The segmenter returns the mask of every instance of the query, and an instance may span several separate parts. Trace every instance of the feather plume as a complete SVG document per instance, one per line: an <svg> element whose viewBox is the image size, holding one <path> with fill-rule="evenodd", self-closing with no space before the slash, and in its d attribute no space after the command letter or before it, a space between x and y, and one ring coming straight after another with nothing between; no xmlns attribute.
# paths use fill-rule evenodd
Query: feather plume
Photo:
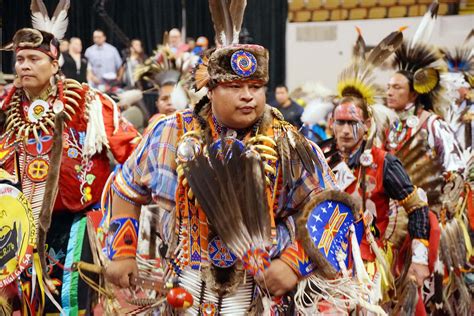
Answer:
<svg viewBox="0 0 474 316"><path fill-rule="evenodd" d="M415 315L416 307L418 300L418 288L415 280L411 279L406 280L403 286L403 289L400 298L393 311L393 315Z"/></svg>
<svg viewBox="0 0 474 316"><path fill-rule="evenodd" d="M241 29L242 26L244 13L247 2L246 0L231 0L230 7L230 15L232 20L233 26L233 36L232 43L236 45L239 41L239 36Z"/></svg>
<svg viewBox="0 0 474 316"><path fill-rule="evenodd" d="M221 46L226 45L232 38L232 30L233 30L227 5L229 1L225 0L209 0L209 6L214 27L217 44Z"/></svg>
<svg viewBox="0 0 474 316"><path fill-rule="evenodd" d="M471 29L469 33L466 37L464 41L464 45L467 45L470 41L473 37L474 39L474 29Z"/></svg>
<svg viewBox="0 0 474 316"><path fill-rule="evenodd" d="M0 315L12 315L13 313L13 306L10 304L9 299L8 290L2 289L0 289Z"/></svg>
<svg viewBox="0 0 474 316"><path fill-rule="evenodd" d="M317 155L311 146L302 134L289 128L284 128L284 136L287 140L288 148L290 151L290 161L281 166L287 169L282 172L293 179L287 179L283 181L284 184L295 183L301 176L304 168L309 174L314 175L317 169L319 171L318 174L322 174L323 172L322 166ZM294 161L301 161L301 164L293 164L289 162ZM280 145L286 145L284 140ZM277 151L282 152L282 148Z"/></svg>
<svg viewBox="0 0 474 316"><path fill-rule="evenodd" d="M402 32L404 28L402 28L397 31L391 33L380 42L369 54L366 59L354 59L350 66L344 69L339 76L337 88L339 97L350 96L354 96L362 99L369 105L375 104L375 98L377 94L377 90L373 83L374 79L372 75L374 68L378 66L392 54L402 44L403 38Z"/></svg>
<svg viewBox="0 0 474 316"><path fill-rule="evenodd" d="M431 4L422 19L415 33L415 34L410 43L410 49L414 48L416 45L429 43L436 23L439 4L437 0L434 0Z"/></svg>
<svg viewBox="0 0 474 316"><path fill-rule="evenodd" d="M266 249L270 242L270 220L265 195L265 185L263 165L258 154L252 151L242 151L235 142L228 146L223 138L221 150L212 145L208 146L208 157L201 154L194 159L186 163L184 170L186 178L199 203L202 207L212 228L237 257L243 258L246 252L254 248Z"/></svg>
<svg viewBox="0 0 474 316"><path fill-rule="evenodd" d="M246 5L246 0L209 0L209 6L214 26L217 41L220 46L226 46L232 44L238 44L239 36L243 20L243 16Z"/></svg>
<svg viewBox="0 0 474 316"><path fill-rule="evenodd" d="M317 124L326 125L326 119L328 115L332 110L334 106L329 100L326 100L319 98L312 101L305 106L303 113L301 117L301 121L306 124L312 125L313 124Z"/></svg>
<svg viewBox="0 0 474 316"><path fill-rule="evenodd" d="M289 94L292 99L298 99L307 104L311 102L316 99L328 99L334 95L333 91L332 91L320 83L318 82L306 82L296 88Z"/></svg>
<svg viewBox="0 0 474 316"><path fill-rule="evenodd" d="M127 107L131 106L136 103L140 102L143 98L143 93L141 90L137 89L130 89L132 90L127 90L123 92L118 95L119 100L117 104L121 107Z"/></svg>
<svg viewBox="0 0 474 316"><path fill-rule="evenodd" d="M54 35L58 39L62 39L67 31L68 23L68 18L67 14L70 6L70 0L60 0L56 8L52 18L50 18L47 10L43 0L32 0L30 8L32 15L32 26L36 29L43 31L48 32Z"/></svg>
<svg viewBox="0 0 474 316"><path fill-rule="evenodd" d="M188 98L186 93L181 83L177 83L174 88L171 94L171 103L176 110L180 111L185 109L188 104Z"/></svg>
<svg viewBox="0 0 474 316"><path fill-rule="evenodd" d="M441 56L434 50L429 46L425 44L421 44L411 47L405 42L395 51L394 66L401 70L405 70L410 72L414 72L422 68L430 66L438 62Z"/></svg>
<svg viewBox="0 0 474 316"><path fill-rule="evenodd" d="M159 45L151 57L150 57L141 65L137 67L134 73L134 77L136 81L143 80L150 82L156 88L158 88L165 84L181 84L185 90L192 84L192 68L198 63L199 57L186 53L178 56L172 52L171 48L167 45Z"/></svg>
<svg viewBox="0 0 474 316"><path fill-rule="evenodd" d="M377 67L385 61L391 54L395 52L398 47L402 44L403 40L403 36L402 32L405 28L402 28L397 31L391 33L386 37L373 49L370 52L366 59L366 63L372 67Z"/></svg>
<svg viewBox="0 0 474 316"><path fill-rule="evenodd" d="M360 28L356 26L356 30L358 34L358 36L356 40L356 42L353 48L353 58L358 59L365 59L366 45L365 41L362 35L361 30Z"/></svg>
<svg viewBox="0 0 474 316"><path fill-rule="evenodd" d="M291 158L290 147L288 139L282 135L277 138L277 147L278 153L280 157L281 163L282 177L283 187L291 188L293 185L291 174Z"/></svg>
<svg viewBox="0 0 474 316"><path fill-rule="evenodd" d="M474 71L474 48L467 46L460 46L462 47L457 47L452 51L445 49L441 50L443 57L447 64L449 72L464 72L468 73Z"/></svg>

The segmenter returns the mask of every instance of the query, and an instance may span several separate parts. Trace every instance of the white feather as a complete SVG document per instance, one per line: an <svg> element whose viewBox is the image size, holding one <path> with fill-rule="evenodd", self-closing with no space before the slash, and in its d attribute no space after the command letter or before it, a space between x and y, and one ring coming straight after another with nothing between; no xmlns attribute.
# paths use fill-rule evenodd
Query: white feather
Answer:
<svg viewBox="0 0 474 316"><path fill-rule="evenodd" d="M32 24L33 28L44 31L49 32L49 31L51 28L51 24L52 24L50 19L49 16L45 16L40 13L42 12L34 12L36 13L32 13Z"/></svg>
<svg viewBox="0 0 474 316"><path fill-rule="evenodd" d="M178 111L184 110L187 107L188 103L188 99L185 91L180 83L178 83L173 90L171 94L171 102L175 109Z"/></svg>
<svg viewBox="0 0 474 316"><path fill-rule="evenodd" d="M119 103L118 101L120 107L126 106L130 106L138 102L143 99L143 93L141 90L137 89L131 89L133 90L129 90L125 91L118 95L119 101Z"/></svg>
<svg viewBox="0 0 474 316"><path fill-rule="evenodd" d="M301 117L301 121L306 124L310 125L317 124L325 124L327 115L331 112L333 108L333 104L320 98L314 100L307 104Z"/></svg>
<svg viewBox="0 0 474 316"><path fill-rule="evenodd" d="M410 49L413 49L417 44L424 43L429 43L431 37L434 29L437 18L437 8L434 16L431 10L431 5L427 11L424 15L415 33L415 34L410 43ZM437 0L432 3L437 3Z"/></svg>
<svg viewBox="0 0 474 316"><path fill-rule="evenodd" d="M51 24L51 29L49 32L53 34L56 38L60 40L63 39L68 27L68 21L67 10L62 10L57 17L53 17L51 21L52 25Z"/></svg>
<svg viewBox="0 0 474 316"><path fill-rule="evenodd" d="M41 13L40 11L32 12L32 24L33 28L53 34L55 38L59 39L59 40L63 39L68 27L68 16L67 16L69 5L66 5L63 10L61 10L55 17L54 15L52 19L46 14Z"/></svg>

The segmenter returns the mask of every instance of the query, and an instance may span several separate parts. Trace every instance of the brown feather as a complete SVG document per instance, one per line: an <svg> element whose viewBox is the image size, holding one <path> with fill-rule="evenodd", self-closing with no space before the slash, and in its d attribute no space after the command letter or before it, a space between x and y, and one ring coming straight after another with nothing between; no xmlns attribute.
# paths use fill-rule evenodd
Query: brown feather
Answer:
<svg viewBox="0 0 474 316"><path fill-rule="evenodd" d="M226 172L221 161L216 157L217 153L211 151L209 154L209 159L202 155L197 156L195 160L188 162L185 166L184 171L189 184L198 201L205 213L213 229L221 238L225 244L237 254L243 250L236 245L247 237L243 234L241 227L242 220L238 202L233 191L233 180Z"/></svg>
<svg viewBox="0 0 474 316"><path fill-rule="evenodd" d="M209 6L214 26L216 39L219 45L227 45L231 43L232 39L232 34L233 30L231 18L229 10L229 0L209 0Z"/></svg>
<svg viewBox="0 0 474 316"><path fill-rule="evenodd" d="M394 53L399 46L403 43L403 33L399 30L391 33L380 42L370 53L367 57L367 63L372 65L373 67L377 67L384 61L393 53Z"/></svg>
<svg viewBox="0 0 474 316"><path fill-rule="evenodd" d="M280 157L280 161L282 176L283 187L291 188L293 185L291 174L291 156L289 143L287 138L283 136L279 136L277 140L277 149Z"/></svg>
<svg viewBox="0 0 474 316"><path fill-rule="evenodd" d="M258 154L252 151L247 151L244 155L246 156L244 160L245 180L244 184L245 193L243 196L245 200L245 207L241 208L243 212L242 216L251 236L257 236L264 241L269 241L271 235L270 228L270 220L266 196L265 195L265 175L262 162Z"/></svg>
<svg viewBox="0 0 474 316"><path fill-rule="evenodd" d="M360 59L364 60L365 59L366 45L365 41L361 33L361 29L360 28L356 26L356 30L358 34L358 36L356 40L356 42L353 48L353 57L356 59Z"/></svg>
<svg viewBox="0 0 474 316"><path fill-rule="evenodd" d="M59 16L60 12L64 10L65 11L67 12L69 10L70 6L70 0L60 0L54 12L52 19L53 19Z"/></svg>
<svg viewBox="0 0 474 316"><path fill-rule="evenodd" d="M31 2L30 9L32 13L40 12L43 16L49 16L49 14L43 0L32 0Z"/></svg>
<svg viewBox="0 0 474 316"><path fill-rule="evenodd" d="M399 30L391 33L387 36L373 49L371 51L367 57L366 60L363 71L360 78L364 78L370 73L372 69L379 66L393 53L398 49L403 42L403 33Z"/></svg>
<svg viewBox="0 0 474 316"><path fill-rule="evenodd" d="M410 316L415 314L418 297L418 288L415 280L411 279L407 279L403 285L403 289L400 297L398 302L395 306L392 312L393 315L405 315Z"/></svg>
<svg viewBox="0 0 474 316"><path fill-rule="evenodd" d="M239 35L242 26L245 9L247 2L246 0L230 0L230 15L232 20L233 26L233 34L232 43L238 43Z"/></svg>
<svg viewBox="0 0 474 316"><path fill-rule="evenodd" d="M472 37L473 39L474 35L474 29L471 29L471 30L468 35L467 35L465 40L464 42L465 44L469 42Z"/></svg>

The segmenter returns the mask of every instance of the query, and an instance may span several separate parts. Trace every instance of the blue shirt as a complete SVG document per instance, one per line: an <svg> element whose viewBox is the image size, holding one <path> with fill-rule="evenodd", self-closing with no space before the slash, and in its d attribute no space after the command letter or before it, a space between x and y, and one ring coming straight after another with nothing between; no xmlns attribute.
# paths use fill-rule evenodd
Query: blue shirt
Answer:
<svg viewBox="0 0 474 316"><path fill-rule="evenodd" d="M92 71L95 76L99 79L103 80L104 74L111 73L117 74L122 64L122 60L117 49L113 46L105 42L101 47L95 44L89 47L85 52L85 56L88 60Z"/></svg>

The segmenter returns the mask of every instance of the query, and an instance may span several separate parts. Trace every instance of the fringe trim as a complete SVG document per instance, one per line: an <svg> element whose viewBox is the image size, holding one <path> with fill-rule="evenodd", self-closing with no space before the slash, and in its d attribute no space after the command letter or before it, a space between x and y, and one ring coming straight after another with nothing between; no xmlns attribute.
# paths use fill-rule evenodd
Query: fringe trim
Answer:
<svg viewBox="0 0 474 316"><path fill-rule="evenodd" d="M102 109L103 105L98 94L94 89L90 89L88 93L88 102L86 106L87 108L89 120L87 125L87 129L86 136L84 144L83 151L85 155L90 157L102 151L103 147L109 148L108 138L106 133L104 123ZM117 105L108 97L105 95L108 98L113 102L114 110L114 134L118 126L118 109L116 110ZM117 118L115 118L115 112L117 112Z"/></svg>

